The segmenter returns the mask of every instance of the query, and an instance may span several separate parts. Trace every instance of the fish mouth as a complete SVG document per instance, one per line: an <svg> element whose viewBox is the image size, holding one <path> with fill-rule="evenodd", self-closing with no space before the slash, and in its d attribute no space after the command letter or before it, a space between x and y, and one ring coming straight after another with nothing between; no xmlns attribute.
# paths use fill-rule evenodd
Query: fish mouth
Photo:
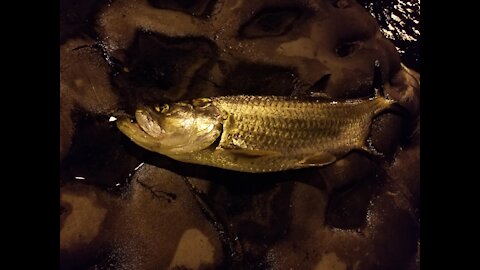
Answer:
<svg viewBox="0 0 480 270"><path fill-rule="evenodd" d="M143 129L139 123L132 119L127 117L123 117L125 118L118 119L116 123L119 130L128 137L136 144L146 149L152 151L157 151L160 147L158 140L150 135Z"/></svg>
<svg viewBox="0 0 480 270"><path fill-rule="evenodd" d="M149 108L144 106L141 106L136 110L135 115L135 119L138 126L146 133L151 136L155 138L160 138L163 134L164 136L165 131L159 124L152 109Z"/></svg>
<svg viewBox="0 0 480 270"><path fill-rule="evenodd" d="M158 117L153 109L149 107L140 105L137 108L133 117L131 114L118 117L116 122L117 128L133 142L138 145L148 150L157 152L165 148L161 142L165 137L166 134L164 129L160 126Z"/></svg>
<svg viewBox="0 0 480 270"><path fill-rule="evenodd" d="M125 117L117 120L116 123L119 130L127 136L131 138L143 137L144 138L151 137L152 140L154 138L148 134L135 119Z"/></svg>
<svg viewBox="0 0 480 270"><path fill-rule="evenodd" d="M124 116L118 119L116 124L117 124L118 129L128 137L135 143L147 149L151 150L155 150L160 147L159 143L161 138L163 138L166 132L160 126L158 122L154 116L155 113L149 108L145 106L139 106L135 112L135 117L128 116Z"/></svg>

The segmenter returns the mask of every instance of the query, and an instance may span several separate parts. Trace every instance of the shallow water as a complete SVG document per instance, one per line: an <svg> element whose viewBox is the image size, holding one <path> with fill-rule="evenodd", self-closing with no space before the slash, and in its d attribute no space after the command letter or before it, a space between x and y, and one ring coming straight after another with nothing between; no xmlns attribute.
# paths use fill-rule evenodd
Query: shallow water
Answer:
<svg viewBox="0 0 480 270"><path fill-rule="evenodd" d="M376 19L380 26L383 34L394 43L402 58L402 61L409 67L417 71L420 71L420 38L421 34L420 29L420 0L358 0L372 15Z"/></svg>

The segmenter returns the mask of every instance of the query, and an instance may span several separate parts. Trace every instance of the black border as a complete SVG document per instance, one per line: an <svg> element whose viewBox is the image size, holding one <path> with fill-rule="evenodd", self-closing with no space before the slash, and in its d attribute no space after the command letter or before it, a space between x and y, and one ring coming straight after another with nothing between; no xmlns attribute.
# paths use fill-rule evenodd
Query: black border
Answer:
<svg viewBox="0 0 480 270"><path fill-rule="evenodd" d="M3 153L4 171L2 190L3 205L10 215L2 217L3 224L12 227L4 229L5 239L9 240L9 244L4 244L7 250L7 265L12 265L16 268L39 269L59 269L59 183L59 78L59 7L57 2L46 2L17 2L18 6L3 5L4 17L2 38L3 52L3 108L5 119L1 134L8 137L3 139L5 149L9 151Z"/></svg>

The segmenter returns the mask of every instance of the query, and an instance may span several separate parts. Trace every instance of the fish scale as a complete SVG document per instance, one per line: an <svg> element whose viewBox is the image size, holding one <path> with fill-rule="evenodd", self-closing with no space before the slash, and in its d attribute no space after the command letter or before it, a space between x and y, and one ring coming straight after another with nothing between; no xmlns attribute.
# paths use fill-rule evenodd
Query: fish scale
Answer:
<svg viewBox="0 0 480 270"><path fill-rule="evenodd" d="M360 129L360 124L369 127L368 119L371 113L368 109L377 104L376 99L364 101L330 102L302 101L298 99L282 97L270 97L237 96L233 97L227 97L213 98L213 104L226 112L235 115L233 122L235 127L231 130L239 134L238 138L244 140L246 145L250 145L256 149L261 145L263 149L276 150L287 153L293 149L275 148L279 145L287 145L291 141L295 141L294 147L305 147L313 142L347 144L355 144L358 140L351 140L347 138L357 135L351 132ZM281 135L274 140L267 134L267 130L274 130ZM322 150L325 148L312 146L318 150Z"/></svg>

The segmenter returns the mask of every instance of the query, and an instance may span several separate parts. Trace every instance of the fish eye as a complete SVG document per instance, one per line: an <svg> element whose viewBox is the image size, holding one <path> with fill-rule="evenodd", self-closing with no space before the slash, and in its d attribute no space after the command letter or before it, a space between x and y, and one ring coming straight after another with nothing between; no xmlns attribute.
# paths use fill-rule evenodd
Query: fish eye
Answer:
<svg viewBox="0 0 480 270"><path fill-rule="evenodd" d="M158 112L162 113L166 113L169 109L169 105L167 104L163 104L162 106L156 105L155 105L154 109Z"/></svg>
<svg viewBox="0 0 480 270"><path fill-rule="evenodd" d="M212 100L208 98L199 98L192 101L193 106L197 107L202 108L202 109L207 107L211 105Z"/></svg>

